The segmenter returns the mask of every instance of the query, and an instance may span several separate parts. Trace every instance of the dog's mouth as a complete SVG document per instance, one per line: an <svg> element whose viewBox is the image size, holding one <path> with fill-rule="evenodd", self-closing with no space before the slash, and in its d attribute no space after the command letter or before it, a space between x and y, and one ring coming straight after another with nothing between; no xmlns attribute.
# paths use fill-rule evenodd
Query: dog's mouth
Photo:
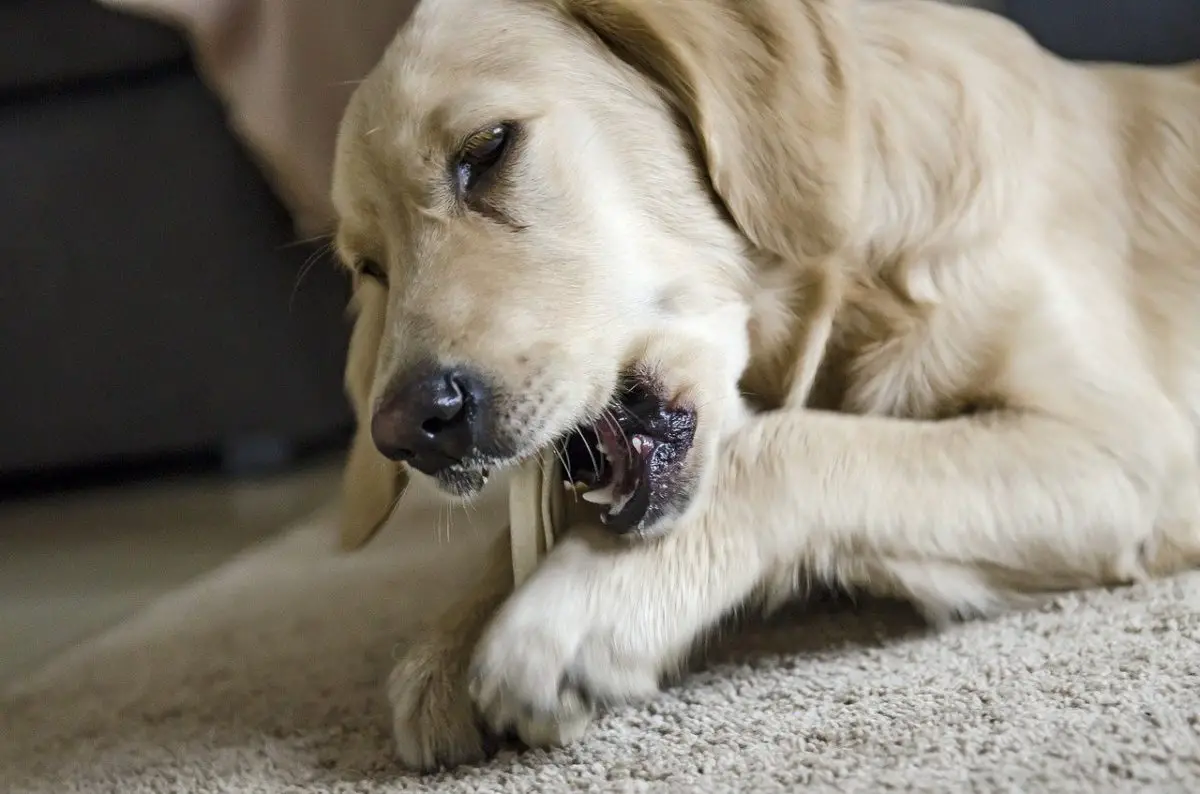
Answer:
<svg viewBox="0 0 1200 794"><path fill-rule="evenodd" d="M560 442L566 487L601 509L601 522L617 533L647 532L660 520L676 510L687 500L690 490L685 464L695 438L696 416L694 409L670 404L658 395L652 384L630 379L598 420L578 427Z"/></svg>

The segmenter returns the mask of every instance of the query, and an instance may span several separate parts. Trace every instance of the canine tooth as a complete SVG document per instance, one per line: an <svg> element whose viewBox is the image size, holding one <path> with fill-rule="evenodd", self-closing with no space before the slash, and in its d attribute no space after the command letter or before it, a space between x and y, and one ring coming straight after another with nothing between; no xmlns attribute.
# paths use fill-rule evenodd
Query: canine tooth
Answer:
<svg viewBox="0 0 1200 794"><path fill-rule="evenodd" d="M603 505L608 505L612 503L614 498L613 486L610 485L603 488L587 492L581 496L584 500L594 504Z"/></svg>
<svg viewBox="0 0 1200 794"><path fill-rule="evenodd" d="M606 456L608 456L609 453L604 443L602 442L597 442L595 446L596 450L600 452Z"/></svg>
<svg viewBox="0 0 1200 794"><path fill-rule="evenodd" d="M635 435L632 440L631 444L634 450L638 452L642 451L644 444L644 439L640 436Z"/></svg>
<svg viewBox="0 0 1200 794"><path fill-rule="evenodd" d="M614 516L618 515L623 511L633 497L633 491L628 492L620 500L611 506L608 512L609 515Z"/></svg>

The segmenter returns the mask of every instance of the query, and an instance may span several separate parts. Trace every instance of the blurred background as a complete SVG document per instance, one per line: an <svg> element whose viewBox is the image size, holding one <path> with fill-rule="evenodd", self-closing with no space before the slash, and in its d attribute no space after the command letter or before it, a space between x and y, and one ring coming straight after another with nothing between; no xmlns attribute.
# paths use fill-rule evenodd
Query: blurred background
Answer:
<svg viewBox="0 0 1200 794"><path fill-rule="evenodd" d="M327 192L333 142L343 104L410 11L409 0L105 0L0 0L0 385L0 680L130 612L334 498L351 415L342 387L348 281L334 266L326 248L330 219Z"/></svg>
<svg viewBox="0 0 1200 794"><path fill-rule="evenodd" d="M333 266L325 246L331 219L326 195L333 141L341 109L354 85L372 66L416 0L0 0L0 484L0 683L334 499L351 416L342 388L348 282ZM946 0L1007 14L1053 50L1070 58L1165 63L1200 57L1200 0Z"/></svg>

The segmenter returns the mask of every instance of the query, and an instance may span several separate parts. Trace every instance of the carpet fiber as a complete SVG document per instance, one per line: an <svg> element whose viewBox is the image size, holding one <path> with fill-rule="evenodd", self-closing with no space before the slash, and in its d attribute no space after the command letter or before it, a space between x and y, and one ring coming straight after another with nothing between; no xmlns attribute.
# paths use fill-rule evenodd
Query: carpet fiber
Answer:
<svg viewBox="0 0 1200 794"><path fill-rule="evenodd" d="M450 518L425 504L411 505L374 546L351 556L333 554L332 514L322 514L167 598L134 619L56 661L0 698L0 791L16 794L238 792L305 794L320 792L813 791L823 792L938 791L1200 791L1200 576L1141 587L1067 596L1040 610L929 634L905 609L883 605L819 605L725 639L707 667L648 706L624 709L601 720L582 744L557 752L508 753L483 766L425 778L403 774L389 758L389 718L381 692L392 654L419 615L438 609L468 582L503 512L493 492L489 502Z"/></svg>

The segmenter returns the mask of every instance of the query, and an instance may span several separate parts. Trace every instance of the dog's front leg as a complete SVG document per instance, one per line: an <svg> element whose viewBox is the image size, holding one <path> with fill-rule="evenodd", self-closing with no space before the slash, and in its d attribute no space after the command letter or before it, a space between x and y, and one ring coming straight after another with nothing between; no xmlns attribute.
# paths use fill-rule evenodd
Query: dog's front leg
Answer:
<svg viewBox="0 0 1200 794"><path fill-rule="evenodd" d="M438 616L403 651L388 680L388 693L393 715L393 729L397 755L402 764L411 769L424 771L482 760L487 752L490 739L475 710L468 693L468 671L471 655L487 623L512 590L512 569L508 533L503 533L488 550L483 570L469 591L445 613Z"/></svg>
<svg viewBox="0 0 1200 794"><path fill-rule="evenodd" d="M506 603L483 635L473 660L471 694L494 732L514 730L530 746L557 746L580 738L590 722L596 705L618 703L653 695L658 689L660 676L678 666L699 636L752 592L769 562L757 545L755 527L740 521L729 522L726 515L697 511L658 540L624 542L598 527L580 527L558 544L530 579Z"/></svg>
<svg viewBox="0 0 1200 794"><path fill-rule="evenodd" d="M1200 512L1195 465L1185 445L1171 443L1166 435L1126 426L1105 434L1040 414L1006 411L928 422L797 410L759 414L747 423L726 450L724 492L739 495L723 509L727 521L752 522L758 553L782 564L772 576L785 596L798 571L805 577L910 599L934 620L984 614L1050 591L1129 582L1174 571L1200 562Z"/></svg>
<svg viewBox="0 0 1200 794"><path fill-rule="evenodd" d="M473 698L495 730L514 728L531 745L555 745L581 736L597 703L619 702L654 694L661 675L676 666L705 630L750 598L792 595L797 582L818 579L910 597L935 618L990 610L1023 593L1131 580L1144 575L1164 537L1177 550L1196 538L1195 483L1174 494L1140 479L1122 458L1085 431L1046 417L1005 413L939 422L919 422L785 409L753 416L724 440L715 459L711 497L657 540L627 545L588 528L565 540L501 610L477 647L471 674ZM1174 535L1155 533L1168 525Z"/></svg>

